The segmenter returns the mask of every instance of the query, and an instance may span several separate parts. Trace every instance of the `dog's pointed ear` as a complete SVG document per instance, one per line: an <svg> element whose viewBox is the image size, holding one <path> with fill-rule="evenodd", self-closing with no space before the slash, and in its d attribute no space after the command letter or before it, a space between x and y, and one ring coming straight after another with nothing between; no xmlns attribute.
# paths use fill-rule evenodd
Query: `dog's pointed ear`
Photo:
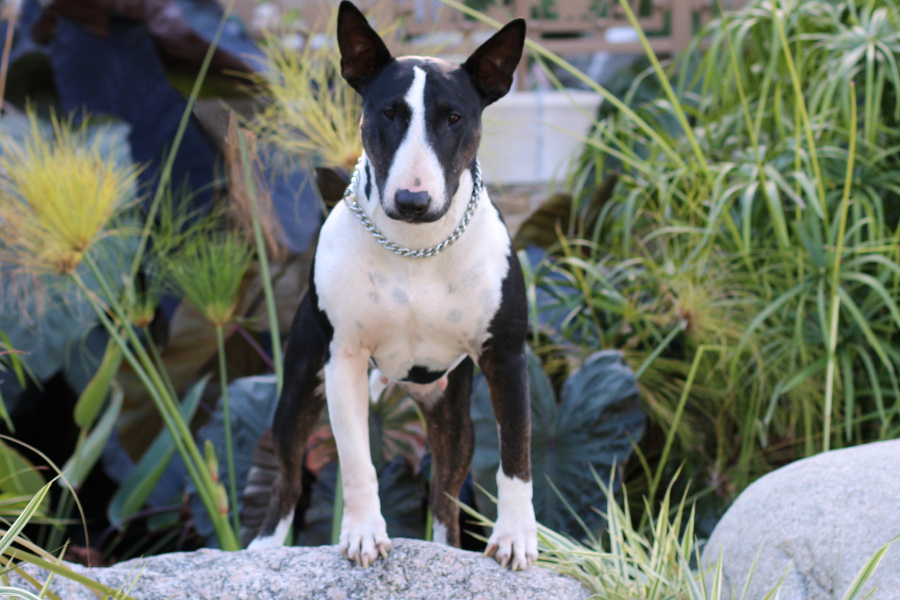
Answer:
<svg viewBox="0 0 900 600"><path fill-rule="evenodd" d="M341 57L340 63L342 76L356 91L361 91L362 86L382 69L393 58L380 36L372 29L365 17L355 5L345 0L339 6L337 26L337 36Z"/></svg>
<svg viewBox="0 0 900 600"><path fill-rule="evenodd" d="M514 73L521 59L525 39L526 27L525 20L520 18L510 22L479 47L466 61L462 66L470 75L476 87L486 100L486 105L492 103L507 94L511 87Z"/></svg>

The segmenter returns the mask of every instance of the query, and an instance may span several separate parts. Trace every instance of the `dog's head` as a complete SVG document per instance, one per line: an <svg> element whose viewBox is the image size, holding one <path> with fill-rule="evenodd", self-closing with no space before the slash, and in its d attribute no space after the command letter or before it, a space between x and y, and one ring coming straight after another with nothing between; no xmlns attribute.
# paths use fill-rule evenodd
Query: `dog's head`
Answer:
<svg viewBox="0 0 900 600"><path fill-rule="evenodd" d="M521 58L525 35L524 19L513 20L483 44L461 66L439 59L416 57L393 58L382 40L354 5L345 1L340 4L337 32L343 78L363 97L361 129L363 147L374 170L374 176L383 210L390 218L415 223L432 223L445 215L459 186L462 173L473 165L481 135L481 113L485 107L505 95L511 87L514 72Z"/></svg>

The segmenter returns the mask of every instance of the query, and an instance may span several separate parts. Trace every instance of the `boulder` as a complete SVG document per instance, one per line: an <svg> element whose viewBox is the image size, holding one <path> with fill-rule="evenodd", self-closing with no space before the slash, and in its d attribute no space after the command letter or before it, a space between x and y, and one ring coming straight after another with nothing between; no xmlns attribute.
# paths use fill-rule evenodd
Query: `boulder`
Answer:
<svg viewBox="0 0 900 600"><path fill-rule="evenodd" d="M115 589L123 589L138 600L370 600L529 600L549 598L556 600L586 600L589 591L576 581L543 568L532 567L525 572L513 572L501 568L495 560L474 553L418 540L396 539L387 560L380 559L368 568L357 566L339 555L335 546L281 548L255 551L226 552L208 549L185 553L174 553L129 561L105 568L88 568L70 565L75 570ZM50 589L66 600L97 600L83 586L55 576ZM28 571L43 581L47 574L29 566ZM21 578L11 574L12 584L25 587Z"/></svg>
<svg viewBox="0 0 900 600"><path fill-rule="evenodd" d="M837 450L795 462L762 477L743 492L717 525L704 550L703 563L707 566L714 564L721 554L726 597L739 597L751 567L758 554L758 560L747 600L759 600L784 577L780 600L822 600L842 597L858 573L876 552L900 534L900 441L894 440ZM894 600L900 593L900 546L899 542L890 547L877 570L864 587L859 599L872 590L871 600Z"/></svg>

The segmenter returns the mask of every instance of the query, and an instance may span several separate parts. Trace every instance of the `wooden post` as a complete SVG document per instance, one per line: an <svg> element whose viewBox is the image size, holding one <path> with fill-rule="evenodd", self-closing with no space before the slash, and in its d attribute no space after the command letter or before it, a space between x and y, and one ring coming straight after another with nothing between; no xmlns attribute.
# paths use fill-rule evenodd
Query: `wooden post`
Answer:
<svg viewBox="0 0 900 600"><path fill-rule="evenodd" d="M692 37L692 23L691 0L672 0L671 27L671 41L672 45L671 52L673 55L679 52L685 48L690 44Z"/></svg>

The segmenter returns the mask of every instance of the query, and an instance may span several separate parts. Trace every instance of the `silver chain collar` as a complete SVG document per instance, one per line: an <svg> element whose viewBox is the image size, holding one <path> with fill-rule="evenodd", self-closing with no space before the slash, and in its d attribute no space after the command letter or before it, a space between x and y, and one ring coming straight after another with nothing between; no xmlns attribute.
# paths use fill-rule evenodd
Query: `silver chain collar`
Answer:
<svg viewBox="0 0 900 600"><path fill-rule="evenodd" d="M483 187L480 165L476 158L475 165L475 170L472 194L460 223L446 239L431 247L415 250L399 246L387 239L369 218L357 202L358 197L356 191L359 181L363 157L360 157L352 174L348 186L343 195L343 199L347 204L350 210L355 213L364 227L383 247L397 255L412 258L426 258L435 256L454 243L465 232L474 213Z"/></svg>

